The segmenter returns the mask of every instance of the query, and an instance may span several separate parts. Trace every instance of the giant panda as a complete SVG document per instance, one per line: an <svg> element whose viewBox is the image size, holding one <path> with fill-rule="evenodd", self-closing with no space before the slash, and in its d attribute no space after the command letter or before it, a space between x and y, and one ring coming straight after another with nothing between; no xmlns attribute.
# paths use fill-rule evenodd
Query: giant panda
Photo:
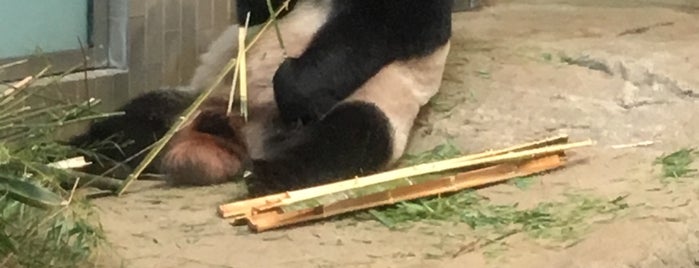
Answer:
<svg viewBox="0 0 699 268"><path fill-rule="evenodd" d="M164 175L172 185L208 185L221 183L240 177L241 171L250 170L252 175L245 178L251 196L297 189L373 173L388 167L403 155L417 113L439 89L450 45L452 0L292 0L276 20L284 47L280 44L275 30L267 30L247 52L247 70L249 117L247 122L238 114L226 115L227 101L231 80L227 79L200 108L198 115L175 135L150 168ZM212 85L214 79L238 50L238 26L248 21L252 32L260 28L270 17L266 0L237 0L238 24L231 26L220 35L202 56L188 87L152 91L136 97L122 108L126 115L93 123L86 132L71 139L71 144L80 147L116 135L134 141L130 149L104 150L100 152L117 160L140 151L163 135L182 112L201 91ZM275 10L283 6L284 0L271 0ZM136 165L141 158L136 158L127 164Z"/></svg>

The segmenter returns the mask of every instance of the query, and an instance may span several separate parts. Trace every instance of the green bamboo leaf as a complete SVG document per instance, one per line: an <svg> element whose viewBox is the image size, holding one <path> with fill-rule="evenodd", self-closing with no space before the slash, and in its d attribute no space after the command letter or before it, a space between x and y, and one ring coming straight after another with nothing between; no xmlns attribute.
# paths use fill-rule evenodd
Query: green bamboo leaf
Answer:
<svg viewBox="0 0 699 268"><path fill-rule="evenodd" d="M8 197L24 204L39 208L44 208L44 209L61 206L64 200L58 195L52 192L47 189L25 181L10 178L0 175L0 191L7 192Z"/></svg>
<svg viewBox="0 0 699 268"><path fill-rule="evenodd" d="M387 227L390 228L394 227L397 224L391 218L387 217L383 213L373 209L367 211L381 223Z"/></svg>
<svg viewBox="0 0 699 268"><path fill-rule="evenodd" d="M0 253L4 255L5 255L10 252L16 252L17 250L16 244L14 240L8 235L3 231L0 231Z"/></svg>
<svg viewBox="0 0 699 268"><path fill-rule="evenodd" d="M4 165L8 163L11 159L11 157L9 149L2 144L0 144L0 165Z"/></svg>
<svg viewBox="0 0 699 268"><path fill-rule="evenodd" d="M695 148L685 148L672 153L668 155L664 155L656 159L654 163L662 166L663 176L669 178L676 178L687 177L696 174L697 171L698 170L690 167L695 159Z"/></svg>

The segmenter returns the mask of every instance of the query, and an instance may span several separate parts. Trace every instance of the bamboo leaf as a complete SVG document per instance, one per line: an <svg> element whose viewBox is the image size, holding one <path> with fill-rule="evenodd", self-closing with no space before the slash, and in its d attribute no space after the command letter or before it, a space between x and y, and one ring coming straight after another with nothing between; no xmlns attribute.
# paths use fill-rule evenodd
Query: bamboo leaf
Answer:
<svg viewBox="0 0 699 268"><path fill-rule="evenodd" d="M3 231L0 231L0 254L6 255L5 254L9 253L3 251L15 252L18 250L17 249L15 241Z"/></svg>
<svg viewBox="0 0 699 268"><path fill-rule="evenodd" d="M679 150L668 155L664 155L656 159L654 163L662 166L663 175L664 177L673 178L687 177L696 173L698 170L690 167L695 159L694 151L693 147Z"/></svg>
<svg viewBox="0 0 699 268"><path fill-rule="evenodd" d="M0 175L0 191L7 192L8 197L22 203L35 207L44 209L61 206L64 200L58 195L44 188L26 181L10 178Z"/></svg>
<svg viewBox="0 0 699 268"><path fill-rule="evenodd" d="M10 152L8 148L1 144L0 145L0 165L3 165L8 164L11 159L11 157Z"/></svg>
<svg viewBox="0 0 699 268"><path fill-rule="evenodd" d="M385 216L383 213L373 209L368 211L372 216L373 216L380 222L387 227L390 228L394 227L397 224L390 218Z"/></svg>

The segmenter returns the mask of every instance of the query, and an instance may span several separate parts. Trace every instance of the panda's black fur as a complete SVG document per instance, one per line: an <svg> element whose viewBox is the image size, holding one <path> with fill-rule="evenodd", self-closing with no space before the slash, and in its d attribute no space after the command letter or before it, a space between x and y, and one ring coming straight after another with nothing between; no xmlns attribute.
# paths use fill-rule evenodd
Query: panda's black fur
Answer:
<svg viewBox="0 0 699 268"><path fill-rule="evenodd" d="M451 33L451 12L453 0L336 0L331 3L330 20L320 28L306 50L297 58L286 59L279 68L274 77L275 99L281 113L281 117L288 121L301 119L305 122L316 120L341 100L346 98L383 67L396 60L403 60L428 55L448 41Z"/></svg>
<svg viewBox="0 0 699 268"><path fill-rule="evenodd" d="M296 189L379 171L402 154L412 122L419 109L438 90L451 35L451 15L453 0L292 0L287 11L277 18L289 56L285 60L273 30L269 30L247 53L250 97L250 122L244 125L225 116L225 100L230 84L223 85L212 98L212 105L167 148L159 162L160 170L173 178L175 184L203 185L224 182L240 168L224 172L207 173L235 160L249 164L253 174L248 180L249 189L253 195ZM81 145L107 137L122 130L126 138L137 140L130 152L139 151L162 135L199 92L212 84L214 76L237 51L237 24L221 35L204 55L189 86L179 90L157 90L139 96L123 107L126 115L93 124L87 132L75 138L71 144ZM237 0L238 22L243 25L249 12L251 25L258 27L270 17L265 0ZM210 152L207 148L228 148L226 144L244 143L246 150L221 150L216 157L196 158ZM199 173L202 178L176 179L185 172L189 177ZM284 0L272 0L275 9L283 4ZM202 140L189 139L188 132L198 135ZM186 141L189 147L177 148L179 141ZM212 163L230 157L228 162ZM113 152L108 156L119 159Z"/></svg>

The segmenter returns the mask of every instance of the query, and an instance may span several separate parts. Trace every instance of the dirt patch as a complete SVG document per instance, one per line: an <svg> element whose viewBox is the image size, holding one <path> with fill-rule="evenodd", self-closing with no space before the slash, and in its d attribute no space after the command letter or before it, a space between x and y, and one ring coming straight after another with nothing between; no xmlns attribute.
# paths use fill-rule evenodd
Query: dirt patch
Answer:
<svg viewBox="0 0 699 268"><path fill-rule="evenodd" d="M161 189L157 183L139 182L135 192L124 197L97 199L103 224L115 251L129 267L521 267L696 267L699 257L699 182L696 177L661 183L658 167L652 164L657 156L683 148L699 145L699 49L699 16L694 12L684 11L679 0L676 5L653 6L636 4L626 7L616 2L613 7L592 5L576 6L569 1L533 1L529 4L500 2L478 12L456 14L454 22L454 41L442 89L420 121L410 145L410 152L426 151L450 138L463 151L472 152L501 147L558 133L566 133L575 139L595 138L599 144L594 148L577 151L572 157L583 161L571 163L567 168L534 178L532 185L523 190L507 183L478 191L498 204L520 203L524 207L561 199L566 192L612 199L623 195L630 206L625 216L594 224L582 239L561 246L538 242L521 233L509 236L492 246L465 252L461 250L475 240L476 234L467 224L419 224L406 230L392 231L373 221L358 222L353 219L327 221L260 234L250 234L245 227L232 227L215 215L215 205L234 199L241 191L236 184L193 189ZM612 150L613 145L649 141L655 141L653 146ZM105 267L120 266L107 258Z"/></svg>

